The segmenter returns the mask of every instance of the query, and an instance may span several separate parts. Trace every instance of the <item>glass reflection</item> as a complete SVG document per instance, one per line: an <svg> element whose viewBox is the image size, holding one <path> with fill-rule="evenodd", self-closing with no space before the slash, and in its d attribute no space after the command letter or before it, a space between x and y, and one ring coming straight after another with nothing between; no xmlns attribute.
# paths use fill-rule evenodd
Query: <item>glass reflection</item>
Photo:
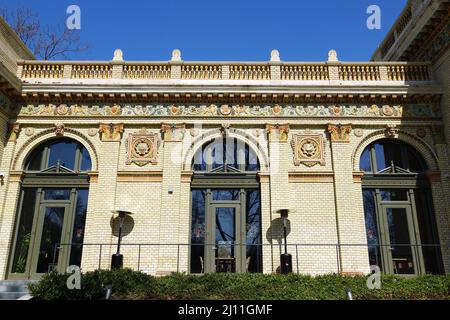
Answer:
<svg viewBox="0 0 450 320"><path fill-rule="evenodd" d="M192 167L194 171L200 172L217 171L244 171L253 172L259 170L259 161L255 152L246 144L238 139L232 138L220 139L218 138L206 144L194 155Z"/></svg>
<svg viewBox="0 0 450 320"><path fill-rule="evenodd" d="M190 264L191 273L204 273L204 258L205 230L205 202L206 190L192 190L192 214L191 237L191 266Z"/></svg>
<svg viewBox="0 0 450 320"><path fill-rule="evenodd" d="M72 142L66 141L59 142L52 144L49 148L49 155L48 168L53 166L59 164L71 170L75 170L75 156L77 149L77 144Z"/></svg>
<svg viewBox="0 0 450 320"><path fill-rule="evenodd" d="M19 223L13 263L12 269L12 273L23 273L26 271L27 259L31 238L35 208L37 189L33 188L27 188L23 190L23 195L22 210Z"/></svg>
<svg viewBox="0 0 450 320"><path fill-rule="evenodd" d="M390 190L380 190L380 194L382 202L383 201L408 201L408 195L407 190L401 189L392 189Z"/></svg>
<svg viewBox="0 0 450 320"><path fill-rule="evenodd" d="M44 189L44 200L70 200L70 197L71 189Z"/></svg>
<svg viewBox="0 0 450 320"><path fill-rule="evenodd" d="M239 200L240 191L238 190L213 190L212 194L213 196L213 200L218 201L220 200L225 201L235 201Z"/></svg>
<svg viewBox="0 0 450 320"><path fill-rule="evenodd" d="M389 232L392 260L395 274L414 274L414 268L412 250L407 218L407 211L403 208L387 208L386 210Z"/></svg>
<svg viewBox="0 0 450 320"><path fill-rule="evenodd" d="M46 207L40 247L36 273L46 273L52 271L56 266L58 262L59 250L55 250L55 246L61 243L61 239L64 220L65 208L63 207Z"/></svg>
<svg viewBox="0 0 450 320"><path fill-rule="evenodd" d="M71 241L73 245L71 246L70 261L70 265L74 265L81 266L81 262L83 247L84 234L88 200L88 189L82 189L77 191L77 201L75 215L74 223L72 233L72 237Z"/></svg>
<svg viewBox="0 0 450 320"><path fill-rule="evenodd" d="M234 246L236 238L236 234L235 217L236 213L235 208L216 208L216 229L215 233L216 247L216 272L235 272L235 259Z"/></svg>
<svg viewBox="0 0 450 320"><path fill-rule="evenodd" d="M365 217L366 233L368 245L369 253L369 259L370 265L376 265L382 268L380 258L380 242L376 214L375 199L375 195L373 191L369 190L363 190L364 208Z"/></svg>
<svg viewBox="0 0 450 320"><path fill-rule="evenodd" d="M262 261L261 232L261 219L260 196L260 192L257 190L250 190L247 192L246 215L246 262L247 272L255 273L262 272Z"/></svg>

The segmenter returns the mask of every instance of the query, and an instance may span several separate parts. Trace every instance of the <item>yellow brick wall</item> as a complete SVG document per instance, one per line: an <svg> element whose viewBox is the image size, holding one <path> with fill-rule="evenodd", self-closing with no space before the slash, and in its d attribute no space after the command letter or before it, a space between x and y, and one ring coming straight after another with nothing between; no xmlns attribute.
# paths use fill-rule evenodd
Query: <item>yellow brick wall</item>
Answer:
<svg viewBox="0 0 450 320"><path fill-rule="evenodd" d="M386 124L398 124L402 130L398 138L413 145L425 157L432 168L441 170L441 180L434 183L432 188L441 242L448 246L450 238L449 213L445 195L449 193L448 182L443 174L449 171L448 150L447 145L434 145L431 130L427 127L427 136L423 139L416 137L414 126L406 126L397 120L375 124L368 122L355 123L352 127L363 129L363 134L360 138L351 132L349 143L332 143L324 125L291 125L292 129L286 142L268 142L264 138L260 142L261 153L269 155L270 171L261 174L261 199L264 272L271 273L279 269L279 255L284 249L280 244L281 230L277 210L284 208L294 210L289 217L290 231L288 237L289 251L293 256L294 271L310 274L320 274L340 271L368 273L367 248L346 247L336 250L336 244L365 244L366 240L361 191L361 184L353 181L353 173L359 170L359 156L366 145L383 137ZM158 152L157 163L140 166L126 164L126 140L129 133L138 131L144 124L127 124L120 142L101 142L99 135L89 136L88 127L70 123L65 135L77 139L88 147L93 158L93 170L98 172L98 179L93 179L90 186L85 237L85 244L104 243L100 253L100 246L86 246L83 253L82 267L84 271L109 267L111 255L115 253L117 238L112 231L112 211L121 207L133 212L132 223L126 222L122 250L125 266L160 275L175 271L188 271L189 259L187 246L168 246L172 244L188 244L190 235L190 185L188 180L182 178L182 173L188 168L182 164L187 149L191 148L192 137L186 132L185 139L191 141L187 146L179 142L163 141ZM0 164L0 171L8 172L21 169L25 158L35 146L54 136L52 122L24 125L16 142L6 142ZM18 182L10 182L8 174L0 191L0 278L5 278L7 264L13 232L20 186ZM303 132L308 129L325 136L325 165L306 166L293 164L292 135ZM150 181L122 179L121 173L130 171L159 173ZM300 176L315 173L323 174L316 180L292 180L289 175ZM253 135L255 129L263 129L264 123L250 125L244 132ZM146 244L162 244L166 246L127 246L127 244ZM34 134L28 137L24 130L29 127L34 127ZM448 273L449 250L443 251ZM150 125L147 130L159 133L158 126ZM216 128L205 128L203 133L215 132ZM173 155L179 155L179 162L171 162ZM173 193L169 194L169 187L173 188ZM201 144L203 140L197 139L197 144ZM341 266L337 263L340 254Z"/></svg>

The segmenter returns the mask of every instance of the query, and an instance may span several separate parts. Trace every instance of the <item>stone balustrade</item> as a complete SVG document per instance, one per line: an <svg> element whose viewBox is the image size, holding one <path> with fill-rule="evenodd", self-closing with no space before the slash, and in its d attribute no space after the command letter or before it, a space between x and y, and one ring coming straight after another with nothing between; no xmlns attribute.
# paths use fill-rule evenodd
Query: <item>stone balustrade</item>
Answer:
<svg viewBox="0 0 450 320"><path fill-rule="evenodd" d="M169 80L173 79L190 80L206 80L251 81L256 80L260 81L271 80L294 81L364 81L368 82L385 81L400 81L404 82L419 81L431 81L430 68L428 63L385 62L371 62L355 63L335 62L309 63L281 62L277 63L263 62L259 63L231 62L213 62L209 63L183 62L178 63L164 62L119 62L115 61L107 62L66 62L44 61L18 61L17 77L25 82L34 79L95 79L100 80L111 79L144 80Z"/></svg>

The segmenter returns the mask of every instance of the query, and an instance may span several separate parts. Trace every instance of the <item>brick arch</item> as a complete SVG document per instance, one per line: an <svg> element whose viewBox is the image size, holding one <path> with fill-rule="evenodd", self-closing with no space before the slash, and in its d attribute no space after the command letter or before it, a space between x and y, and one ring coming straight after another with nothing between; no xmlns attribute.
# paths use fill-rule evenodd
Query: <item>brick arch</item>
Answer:
<svg viewBox="0 0 450 320"><path fill-rule="evenodd" d="M269 160L266 148L262 148L261 144L252 136L245 132L237 129L233 129L233 131L228 133L228 137L235 138L249 145L250 148L255 152L258 157L260 164L260 172L267 172L269 168ZM204 144L217 138L222 138L222 135L219 129L214 129L216 130L211 130L203 134L192 142L188 149L185 153L183 157L183 170L190 171L191 169L192 160L196 153Z"/></svg>
<svg viewBox="0 0 450 320"><path fill-rule="evenodd" d="M437 157L433 149L423 140L403 131L398 131L398 138L391 138L391 139L404 142L408 144L415 149L418 153L424 160L428 166L429 170L438 170L439 167ZM379 140L386 139L385 130L380 130L370 134L363 139L356 148L353 153L352 157L352 161L353 171L360 171L360 159L365 149L371 144Z"/></svg>
<svg viewBox="0 0 450 320"><path fill-rule="evenodd" d="M13 170L22 170L26 160L33 150L42 144L49 140L55 139L55 129L54 128L50 129L47 129L29 138L21 147L16 154L12 166ZM64 135L60 138L69 138L74 140L82 144L87 150L91 158L92 166L91 171L98 171L98 156L94 146L90 140L83 134L75 130L68 128L64 128Z"/></svg>

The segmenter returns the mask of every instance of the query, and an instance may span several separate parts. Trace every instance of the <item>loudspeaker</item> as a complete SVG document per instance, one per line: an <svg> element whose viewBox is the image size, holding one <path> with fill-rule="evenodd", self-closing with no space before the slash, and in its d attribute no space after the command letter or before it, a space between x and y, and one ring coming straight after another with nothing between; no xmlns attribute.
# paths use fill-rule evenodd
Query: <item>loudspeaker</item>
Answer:
<svg viewBox="0 0 450 320"><path fill-rule="evenodd" d="M288 254L282 254L280 258L281 266L281 273L284 274L292 273L292 255Z"/></svg>
<svg viewBox="0 0 450 320"><path fill-rule="evenodd" d="M121 254L116 254L112 255L111 265L111 269L121 269L123 266L123 255Z"/></svg>

